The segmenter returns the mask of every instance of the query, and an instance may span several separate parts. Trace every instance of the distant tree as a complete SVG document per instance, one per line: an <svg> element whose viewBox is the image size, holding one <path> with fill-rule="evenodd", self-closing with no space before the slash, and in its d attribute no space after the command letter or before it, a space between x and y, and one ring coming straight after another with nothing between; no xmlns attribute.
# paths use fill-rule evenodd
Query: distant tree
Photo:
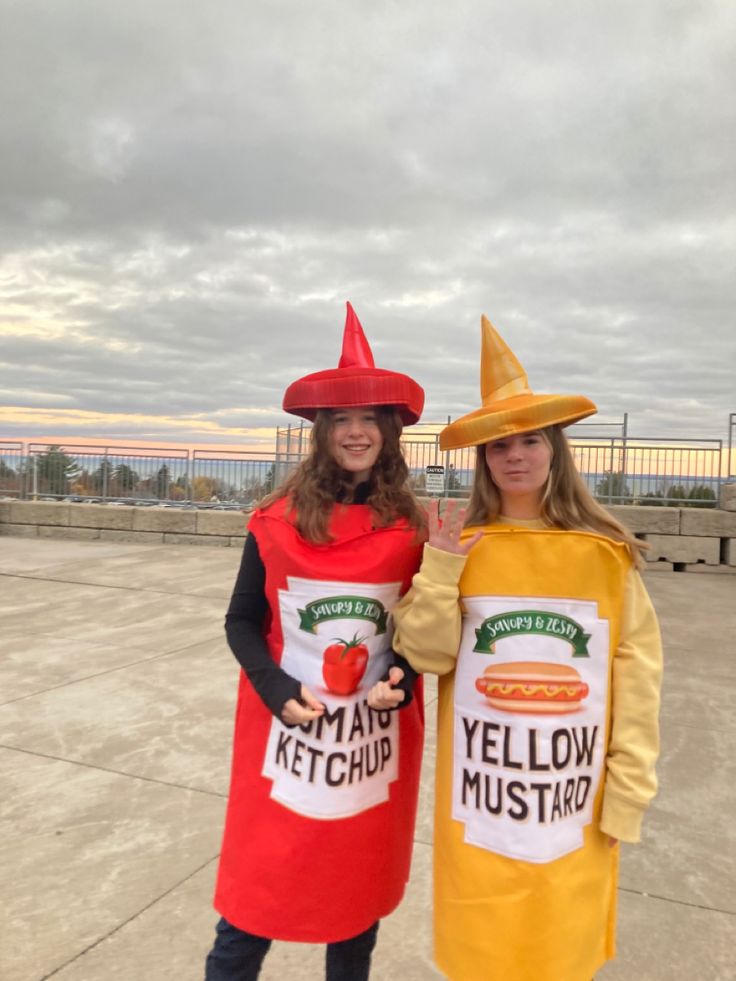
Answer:
<svg viewBox="0 0 736 981"><path fill-rule="evenodd" d="M164 463L155 474L152 481L152 492L154 496L160 499L165 499L168 497L169 487L171 483L171 475L168 466Z"/></svg>
<svg viewBox="0 0 736 981"><path fill-rule="evenodd" d="M21 474L16 472L13 468L7 465L4 461L0 459L0 489L5 492L10 491L19 491L21 487Z"/></svg>
<svg viewBox="0 0 736 981"><path fill-rule="evenodd" d="M643 495L641 499L641 504L647 506L660 506L664 505L680 507L715 507L717 502L716 492L710 487L702 483L693 485L689 490L683 484L673 484L661 487L654 491Z"/></svg>
<svg viewBox="0 0 736 981"><path fill-rule="evenodd" d="M717 499L715 492L712 488L704 484L696 484L688 491L688 504L685 506L696 507L715 507Z"/></svg>
<svg viewBox="0 0 736 981"><path fill-rule="evenodd" d="M113 464L108 460L104 459L96 470L91 473L88 483L92 493L110 495L114 469Z"/></svg>
<svg viewBox="0 0 736 981"><path fill-rule="evenodd" d="M646 493L641 496L640 501L641 505L646 506L663 506L664 503L662 499L665 494L665 489L658 490L652 491Z"/></svg>
<svg viewBox="0 0 736 981"><path fill-rule="evenodd" d="M140 480L139 474L127 464L118 464L114 470L112 476L115 492L119 495L126 495L132 492Z"/></svg>
<svg viewBox="0 0 736 981"><path fill-rule="evenodd" d="M35 467L38 490L43 493L60 495L68 493L69 482L74 479L79 472L79 467L75 459L65 454L60 445L51 445L45 453L39 454L33 458L29 465L29 473L32 474Z"/></svg>
<svg viewBox="0 0 736 981"><path fill-rule="evenodd" d="M450 464L447 474L446 487L448 494L453 492L462 490L463 486L455 468L454 464Z"/></svg>
<svg viewBox="0 0 736 981"><path fill-rule="evenodd" d="M204 476L196 476L192 482L192 489L193 499L199 501L209 501L212 497L216 496L217 488L217 482L215 478Z"/></svg>
<svg viewBox="0 0 736 981"><path fill-rule="evenodd" d="M595 497L602 502L609 502L619 504L628 504L632 503L631 491L626 483L625 474L620 471L612 471L607 473L602 479L597 482L595 490Z"/></svg>

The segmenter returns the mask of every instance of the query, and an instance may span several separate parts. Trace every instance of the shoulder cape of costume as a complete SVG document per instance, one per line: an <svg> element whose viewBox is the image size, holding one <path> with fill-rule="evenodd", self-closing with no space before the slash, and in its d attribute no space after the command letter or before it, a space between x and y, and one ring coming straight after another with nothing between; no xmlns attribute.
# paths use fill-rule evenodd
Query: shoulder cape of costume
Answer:
<svg viewBox="0 0 736 981"><path fill-rule="evenodd" d="M356 936L397 906L408 881L423 738L422 686L406 710L373 713L365 701L368 689L383 676L389 663L392 628L390 610L409 585L419 563L420 549L415 532L403 519L385 528L372 527L372 510L366 505L334 506L330 522L332 542L314 546L299 535L290 517L288 501L282 500L252 515L248 531L256 537L266 573L265 590L270 610L263 628L272 658L327 706L325 716L304 726L288 728L270 714L242 673L236 715L230 794L214 906L232 924L248 932L273 939L308 942L333 942Z"/></svg>
<svg viewBox="0 0 736 981"><path fill-rule="evenodd" d="M610 719L610 661L617 646L625 579L631 564L626 547L594 534L492 525L483 529L483 537L471 552L460 581L463 629L456 670L440 679L435 846L435 951L439 966L454 981L588 981L605 960L613 955L618 852L598 829ZM556 675L567 677L567 689L555 688Z"/></svg>

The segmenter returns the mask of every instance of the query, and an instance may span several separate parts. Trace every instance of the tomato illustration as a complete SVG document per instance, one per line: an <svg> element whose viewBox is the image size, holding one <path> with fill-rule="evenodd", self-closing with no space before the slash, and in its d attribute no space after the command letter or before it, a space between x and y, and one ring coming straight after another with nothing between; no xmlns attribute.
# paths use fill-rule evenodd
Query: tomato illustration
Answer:
<svg viewBox="0 0 736 981"><path fill-rule="evenodd" d="M356 690L365 672L369 655L368 649L363 642L365 638L361 638L356 634L350 642L337 638L323 653L323 677L328 690L337 694L351 694Z"/></svg>

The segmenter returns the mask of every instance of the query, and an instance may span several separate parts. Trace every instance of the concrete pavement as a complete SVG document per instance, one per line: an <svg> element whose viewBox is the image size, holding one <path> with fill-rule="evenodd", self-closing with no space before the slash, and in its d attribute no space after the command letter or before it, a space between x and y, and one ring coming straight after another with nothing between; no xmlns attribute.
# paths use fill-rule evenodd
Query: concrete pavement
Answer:
<svg viewBox="0 0 736 981"><path fill-rule="evenodd" d="M238 550L2 537L0 541L0 779L2 785L0 852L0 977L5 981L169 981L199 981L215 920L211 900L228 780L229 752L237 670L221 631L223 616L239 560ZM646 579L661 618L666 645L661 792L647 818L643 845L624 848L619 899L619 957L599 973L599 981L721 981L735 977L731 956L736 942L736 723L733 710L736 674L736 576L649 573ZM404 904L381 926L373 976L379 981L432 981L442 976L431 965L430 879L434 685L429 684L427 749L411 883ZM263 981L308 981L321 978L323 953L320 947L276 944L265 965Z"/></svg>

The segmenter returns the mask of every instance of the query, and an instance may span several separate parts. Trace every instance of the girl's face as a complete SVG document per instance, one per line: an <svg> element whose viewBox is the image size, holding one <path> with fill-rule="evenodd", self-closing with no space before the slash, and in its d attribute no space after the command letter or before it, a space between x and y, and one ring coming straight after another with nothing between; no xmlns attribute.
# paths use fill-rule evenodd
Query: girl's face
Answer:
<svg viewBox="0 0 736 981"><path fill-rule="evenodd" d="M530 513L528 517L538 517L546 483L550 470L552 459L551 446L539 430L497 440L485 445L485 458L491 476L501 496L502 513L508 513L508 506L524 504L527 509L537 513Z"/></svg>
<svg viewBox="0 0 736 981"><path fill-rule="evenodd" d="M331 453L340 467L353 475L354 486L368 479L371 470L375 464L383 446L383 436L379 427L376 409L370 406L332 410L332 424L329 436L329 445Z"/></svg>

